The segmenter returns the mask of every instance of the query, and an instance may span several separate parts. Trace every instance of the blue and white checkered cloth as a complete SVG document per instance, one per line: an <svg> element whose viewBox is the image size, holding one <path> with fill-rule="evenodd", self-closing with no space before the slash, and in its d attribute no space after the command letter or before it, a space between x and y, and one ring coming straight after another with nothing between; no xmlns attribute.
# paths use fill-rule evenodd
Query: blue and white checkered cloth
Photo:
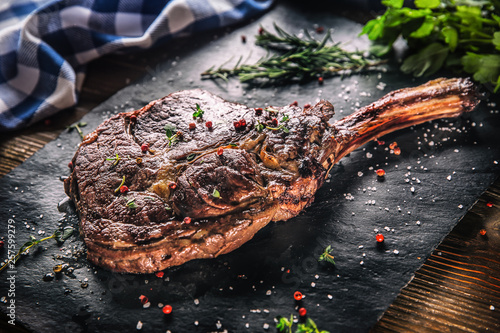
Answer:
<svg viewBox="0 0 500 333"><path fill-rule="evenodd" d="M114 52L123 52L145 49L166 41L178 35L222 27L247 19L269 8L273 0L0 0L0 130L4 131L24 127L76 104L85 74L86 64L96 58Z"/></svg>

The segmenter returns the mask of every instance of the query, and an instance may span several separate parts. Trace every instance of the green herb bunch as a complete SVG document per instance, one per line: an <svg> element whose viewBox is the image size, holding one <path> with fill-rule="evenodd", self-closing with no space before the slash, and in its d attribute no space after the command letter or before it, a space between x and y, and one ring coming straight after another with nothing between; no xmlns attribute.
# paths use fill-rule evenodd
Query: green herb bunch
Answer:
<svg viewBox="0 0 500 333"><path fill-rule="evenodd" d="M241 82L258 83L278 83L296 81L305 81L317 78L343 74L347 71L360 71L370 67L379 65L384 62L371 56L365 56L363 51L348 51L340 47L338 43L331 43L331 32L327 31L322 40L315 40L306 30L304 39L285 31L275 24L275 34L261 27L259 33L256 37L256 44L273 52L262 58L255 64L242 64L242 57L238 60L235 66L231 68L224 68L223 65L217 68L214 66L202 73L202 78L221 78L225 80L232 76L238 76Z"/></svg>
<svg viewBox="0 0 500 333"><path fill-rule="evenodd" d="M295 332L293 332L294 319L292 314L290 317L291 318L279 317L276 326L278 332L283 333L330 333L325 330L320 330L312 319L308 318L302 323L298 323Z"/></svg>
<svg viewBox="0 0 500 333"><path fill-rule="evenodd" d="M414 0L414 8L404 6L404 0L383 0L382 2L387 8L384 14L368 22L364 27L361 34L367 34L370 40L375 41L370 51L377 56L385 55L391 50L394 43L400 36L405 39L409 48L409 54L402 63L401 70L406 73L410 73L416 76L429 75L434 73L441 68L447 68L472 74L476 81L493 86L496 93L500 87L500 0Z"/></svg>

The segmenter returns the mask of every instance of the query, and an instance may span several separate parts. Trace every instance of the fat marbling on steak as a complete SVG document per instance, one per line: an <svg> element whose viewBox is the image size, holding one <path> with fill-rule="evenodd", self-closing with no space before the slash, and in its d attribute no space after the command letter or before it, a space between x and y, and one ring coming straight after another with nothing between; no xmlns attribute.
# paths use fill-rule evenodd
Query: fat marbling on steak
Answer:
<svg viewBox="0 0 500 333"><path fill-rule="evenodd" d="M438 79L417 87L397 90L337 122L328 122L334 113L332 104L324 100L311 107L303 109L295 105L257 109L226 101L204 90L179 91L151 103L139 110L119 114L107 120L83 140L72 161L73 171L65 183L65 191L75 203L80 217L80 232L87 246L88 259L97 265L119 272L147 273L154 272L198 258L213 258L240 247L271 221L288 220L313 202L315 191L323 184L329 169L345 155L367 142L395 130L438 118L453 117L472 110L478 103L477 92L469 79L454 79ZM205 112L201 118L192 119L198 105ZM170 129L168 139L166 128Z"/></svg>

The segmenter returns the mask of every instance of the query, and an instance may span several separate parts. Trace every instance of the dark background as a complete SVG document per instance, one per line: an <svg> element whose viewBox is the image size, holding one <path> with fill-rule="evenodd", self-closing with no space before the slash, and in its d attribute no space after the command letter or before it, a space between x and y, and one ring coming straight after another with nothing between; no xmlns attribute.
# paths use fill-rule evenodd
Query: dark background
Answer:
<svg viewBox="0 0 500 333"><path fill-rule="evenodd" d="M394 133L383 138L386 144L381 147L374 142L354 152L333 169L331 180L318 192L315 203L295 219L269 225L251 241L232 253L213 260L197 260L166 271L162 279L152 275L114 274L88 264L83 253L85 248L77 234L61 247L50 241L23 258L17 267L16 313L18 322L37 332L113 332L134 331L139 320L144 323L143 332L174 331L263 331L266 324L274 331L274 316L296 314L293 292L300 290L306 297L301 304L321 328L336 332L364 332L373 326L420 266L466 211L499 174L499 134L497 130L500 119L490 101L484 101L476 112L457 119L435 121ZM296 100L302 105L322 98L332 101L337 111L335 120L351 113L358 106L366 105L394 89L420 84L430 78L414 79L399 72L396 63L389 64L386 72L375 72L325 80L322 86L315 82L263 88L245 86L236 81L200 81L199 73L211 66L224 63L230 57L250 54L250 63L266 53L252 44L259 24L271 29L273 21L288 31L299 33L301 29L313 30L316 25L334 29L334 38L352 48L366 49L369 45L365 38L356 38L363 25L337 16L334 4L320 10L292 2L279 4L257 21L238 28L182 40L154 50L162 59L149 68L146 76L122 90L84 117L86 134L112 114L142 107L150 101L177 90L201 87L232 101L242 102L252 107L288 104ZM64 133L0 181L0 222L0 234L6 235L7 219L16 220L16 236L19 245L41 230L49 234L60 226L71 225L77 227L78 220L70 205L64 204L62 214L56 207L65 197L60 177L68 174L67 165L80 141L76 132ZM57 263L67 263L75 270L48 282L41 280ZM316 260L326 245L332 245L336 263L335 267L320 263ZM398 156L391 154L385 147L396 140L403 153ZM158 306L159 302L173 305L172 316L164 316ZM7 293L7 275L4 271L0 277L0 297ZM386 236L384 246L378 247L375 241L375 228ZM373 169L382 168L387 172L384 182L378 181ZM138 298L146 294L152 306L144 310ZM247 44L241 44L241 35L247 35ZM133 55L131 61L141 61L141 55ZM387 85L383 90L377 88L381 81ZM80 286L88 278L88 288Z"/></svg>

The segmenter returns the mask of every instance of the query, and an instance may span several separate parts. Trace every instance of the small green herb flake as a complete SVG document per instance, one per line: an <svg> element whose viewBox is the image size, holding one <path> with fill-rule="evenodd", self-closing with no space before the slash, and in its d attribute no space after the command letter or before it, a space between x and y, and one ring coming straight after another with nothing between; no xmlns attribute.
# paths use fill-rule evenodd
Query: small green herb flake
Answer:
<svg viewBox="0 0 500 333"><path fill-rule="evenodd" d="M315 323L311 318L307 318L304 322L298 323L296 328L295 333L330 333L325 330L320 330ZM294 317L292 313L289 318L282 317L278 317L276 325L278 332L283 333L293 333Z"/></svg>
<svg viewBox="0 0 500 333"><path fill-rule="evenodd" d="M387 54L392 48L395 41L402 37L407 43L408 47L407 56L401 67L401 71L418 76L425 76L430 75L443 68L454 72L471 74L478 83L496 86L495 91L499 88L500 72L497 57L500 50L500 29L499 2L495 0L458 0L454 1L436 0L415 0L412 7L402 0L383 0L382 3L388 7L384 13L376 18L366 23L361 33L366 35L375 43L370 50L380 56Z"/></svg>
<svg viewBox="0 0 500 333"><path fill-rule="evenodd" d="M30 240L24 243L16 254L9 257L9 258L0 268L0 272L4 270L4 269L8 267L12 270L20 258L22 254L27 254L30 249L35 246L42 242L46 241L50 239L55 239L60 245L71 236L75 228L69 226L61 230L56 230L51 236L43 238L38 240L32 235L30 235Z"/></svg>
<svg viewBox="0 0 500 333"><path fill-rule="evenodd" d="M330 244L324 250L324 252L319 256L318 261L324 261L329 263L335 265L334 256L330 254L333 250Z"/></svg>
<svg viewBox="0 0 500 333"><path fill-rule="evenodd" d="M165 125L164 128L166 132L166 136L170 146L175 143L178 142L178 136L176 132L176 128L174 126L170 125Z"/></svg>
<svg viewBox="0 0 500 333"><path fill-rule="evenodd" d="M117 152L116 155L116 156L112 158L106 158L107 161L114 161L113 166L116 166L121 159L118 154Z"/></svg>
<svg viewBox="0 0 500 333"><path fill-rule="evenodd" d="M124 175L120 184L114 191L116 193L118 193L120 190L121 186L123 186L125 182L125 177Z"/></svg>
<svg viewBox="0 0 500 333"><path fill-rule="evenodd" d="M126 202L126 206L130 209L134 209L139 207L138 206L135 202L135 198L131 199Z"/></svg>
<svg viewBox="0 0 500 333"><path fill-rule="evenodd" d="M258 132L262 132L265 127L265 125L261 123L260 124L260 120L255 126L255 128Z"/></svg>
<svg viewBox="0 0 500 333"><path fill-rule="evenodd" d="M201 108L199 104L196 104L196 110L193 114L193 118L202 118L204 113L204 112Z"/></svg>
<svg viewBox="0 0 500 333"><path fill-rule="evenodd" d="M187 162L188 161L191 161L198 155L194 153L190 154L186 157Z"/></svg>
<svg viewBox="0 0 500 333"><path fill-rule="evenodd" d="M279 121L282 122L286 122L290 119L288 115L284 114L281 120Z"/></svg>
<svg viewBox="0 0 500 333"><path fill-rule="evenodd" d="M220 192L216 189L214 188L212 195L214 198L220 198Z"/></svg>

